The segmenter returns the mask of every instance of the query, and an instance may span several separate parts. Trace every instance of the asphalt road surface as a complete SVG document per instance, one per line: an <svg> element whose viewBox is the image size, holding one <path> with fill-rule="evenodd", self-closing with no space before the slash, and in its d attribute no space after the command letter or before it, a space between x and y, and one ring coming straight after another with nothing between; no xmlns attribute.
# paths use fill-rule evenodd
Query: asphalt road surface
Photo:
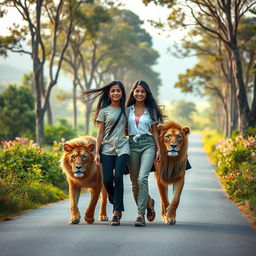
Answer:
<svg viewBox="0 0 256 256"><path fill-rule="evenodd" d="M152 223L147 223L145 227L135 227L134 222L136 218L136 207L132 196L129 176L125 176L125 209L120 227L110 227L108 222L97 221L93 224L85 224L83 220L77 225L69 225L68 220L70 216L69 205L69 200L63 201L17 216L14 220L0 223L0 256L7 256L83 256L96 256L100 255L109 256L121 255L138 256L165 255L184 256L188 255L199 256L213 256L229 255L236 256L240 255L251 256L256 256L256 232L251 229L250 225L233 203L227 199L214 173L214 169L203 150L200 134L194 134L190 135L189 154L189 159L194 169L187 171L185 184L177 214L177 224L173 226L164 224L161 220L160 213L160 200L154 175L150 173L150 193L156 202L156 220ZM81 214L85 211L88 200L87 192L80 199L79 205ZM108 214L110 219L112 210L108 204ZM98 218L98 205L95 213ZM171 195L171 188L168 193Z"/></svg>

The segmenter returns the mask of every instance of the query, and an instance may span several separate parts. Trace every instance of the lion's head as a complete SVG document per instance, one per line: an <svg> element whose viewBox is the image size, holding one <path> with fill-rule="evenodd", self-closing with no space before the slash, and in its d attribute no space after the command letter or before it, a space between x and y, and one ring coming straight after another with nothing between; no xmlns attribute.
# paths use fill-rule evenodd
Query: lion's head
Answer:
<svg viewBox="0 0 256 256"><path fill-rule="evenodd" d="M64 151L63 155L61 159L61 165L63 170L66 174L68 176L77 178L81 178L85 177L88 171L91 164L93 163L94 159L95 143L95 139L91 137L87 136L86 137L82 137L76 138L66 142L64 145Z"/></svg>
<svg viewBox="0 0 256 256"><path fill-rule="evenodd" d="M177 123L172 121L170 121L161 126L158 128L159 134L159 140L161 152L161 159L157 169L156 174L158 176L162 183L167 184L171 184L174 178L176 178L181 175L184 175L186 166L188 145L188 134L190 133L190 129L187 126L183 127Z"/></svg>
<svg viewBox="0 0 256 256"><path fill-rule="evenodd" d="M177 123L172 121L169 121L159 128L160 133L159 137L160 139L161 146L163 146L165 151L169 157L175 157L180 159L181 158L186 154L187 154L188 144L188 134L190 133L190 129L186 126L183 127Z"/></svg>

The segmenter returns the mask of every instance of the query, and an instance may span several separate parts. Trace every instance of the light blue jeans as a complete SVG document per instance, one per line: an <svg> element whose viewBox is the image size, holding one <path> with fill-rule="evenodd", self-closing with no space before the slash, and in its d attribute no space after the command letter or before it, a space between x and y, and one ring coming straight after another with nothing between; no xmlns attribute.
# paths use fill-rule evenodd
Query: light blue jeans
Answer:
<svg viewBox="0 0 256 256"><path fill-rule="evenodd" d="M135 143L132 137L129 138L130 152L130 156L128 161L128 165L130 174L130 178L132 183L132 189L134 198L138 207L138 213L144 215L149 197L148 183L148 179L149 173L153 164L156 152L156 148L153 136L147 135L142 135Z"/></svg>

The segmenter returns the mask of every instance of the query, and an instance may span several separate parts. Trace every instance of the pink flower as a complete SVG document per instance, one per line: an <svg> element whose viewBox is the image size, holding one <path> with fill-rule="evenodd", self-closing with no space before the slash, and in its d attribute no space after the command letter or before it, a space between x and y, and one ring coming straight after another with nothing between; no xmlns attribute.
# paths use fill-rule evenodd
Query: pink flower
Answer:
<svg viewBox="0 0 256 256"><path fill-rule="evenodd" d="M252 175L251 177L250 175L248 178L249 181L252 181L253 179Z"/></svg>

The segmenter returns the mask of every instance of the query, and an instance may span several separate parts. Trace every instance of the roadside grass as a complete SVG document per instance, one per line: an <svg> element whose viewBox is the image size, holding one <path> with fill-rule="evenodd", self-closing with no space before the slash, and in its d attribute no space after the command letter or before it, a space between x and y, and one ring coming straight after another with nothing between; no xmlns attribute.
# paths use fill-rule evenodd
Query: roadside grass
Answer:
<svg viewBox="0 0 256 256"><path fill-rule="evenodd" d="M34 209L39 207L45 204L53 202L58 202L56 201L67 199L68 197L67 193L58 188L57 188L50 184L46 184L35 182L28 184L11 183L6 183L6 181L0 180L0 219L7 216L26 210L30 209Z"/></svg>

